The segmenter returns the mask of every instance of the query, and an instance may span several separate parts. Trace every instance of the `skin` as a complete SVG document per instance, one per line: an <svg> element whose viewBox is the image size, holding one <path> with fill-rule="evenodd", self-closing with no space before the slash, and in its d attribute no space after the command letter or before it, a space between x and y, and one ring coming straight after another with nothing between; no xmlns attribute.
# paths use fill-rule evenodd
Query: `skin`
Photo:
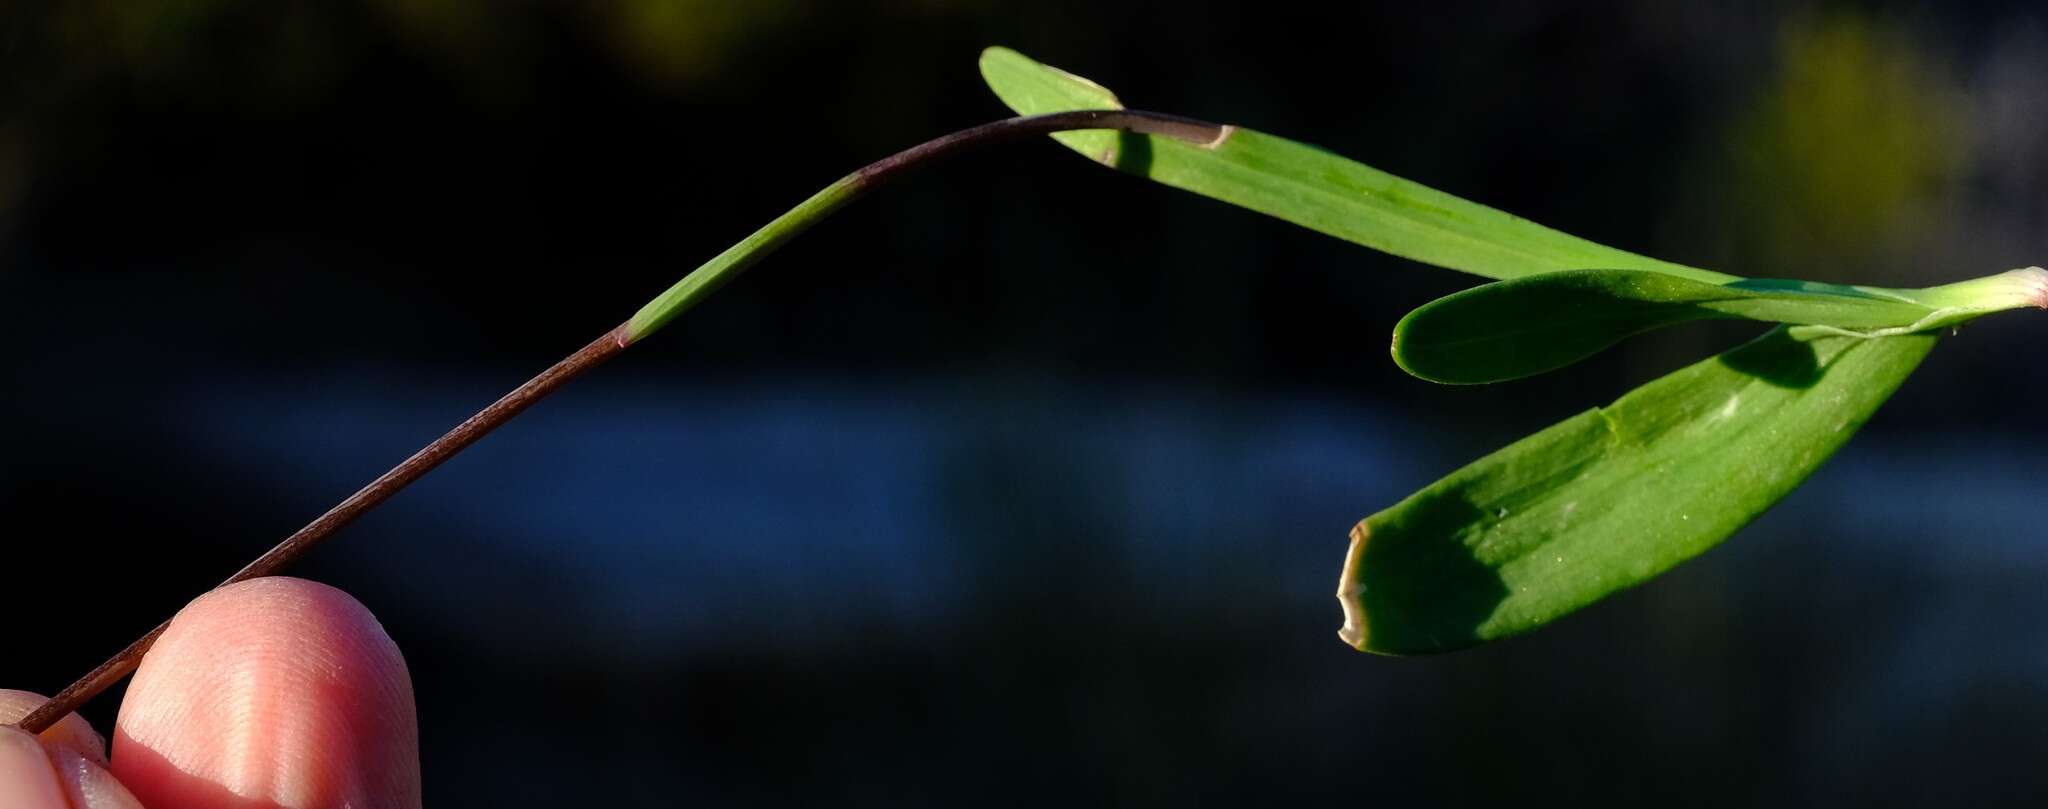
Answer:
<svg viewBox="0 0 2048 809"><path fill-rule="evenodd" d="M202 596L183 609L140 665L121 707L110 746L74 713L34 738L10 726L0 728L0 806L9 809L254 809L332 807L412 809L421 806L416 716L410 678L397 647L365 607L337 589L304 580L274 577L233 584ZM12 723L45 700L28 692L0 690L0 724Z"/></svg>

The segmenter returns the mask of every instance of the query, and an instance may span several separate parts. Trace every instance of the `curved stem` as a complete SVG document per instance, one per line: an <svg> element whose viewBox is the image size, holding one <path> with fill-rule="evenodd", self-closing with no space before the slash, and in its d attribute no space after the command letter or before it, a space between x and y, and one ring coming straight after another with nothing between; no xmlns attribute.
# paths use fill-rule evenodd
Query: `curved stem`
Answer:
<svg viewBox="0 0 2048 809"><path fill-rule="evenodd" d="M898 177L969 148L1033 136L1073 130L1108 129L1162 135L1201 144L1216 144L1226 137L1230 128L1163 114L1118 109L1076 111L1006 119L949 134L872 163L830 185L696 269L642 308L627 324L626 339L629 344L653 333L745 268L865 192Z"/></svg>
<svg viewBox="0 0 2048 809"><path fill-rule="evenodd" d="M696 269L625 322L508 393L353 494L224 581L221 586L278 573L338 531L578 375L594 367L665 325L739 272L871 188L969 148L1033 136L1073 130L1115 130L1166 136L1203 144L1216 144L1228 135L1229 128L1175 116L1131 110L1090 110L1006 119L949 134L880 160L839 180ZM143 656L169 625L156 627L20 720L18 728L37 734L137 669Z"/></svg>

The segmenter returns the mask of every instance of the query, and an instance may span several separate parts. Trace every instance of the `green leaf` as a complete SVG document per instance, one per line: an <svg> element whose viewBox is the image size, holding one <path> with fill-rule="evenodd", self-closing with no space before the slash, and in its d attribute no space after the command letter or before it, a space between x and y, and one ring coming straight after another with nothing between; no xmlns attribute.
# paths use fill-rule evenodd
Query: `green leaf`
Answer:
<svg viewBox="0 0 2048 809"><path fill-rule="evenodd" d="M1116 169L1293 222L1328 235L1429 264L1503 280L1559 270L1597 268L1651 270L1710 283L1735 281L1736 277L1650 258L1578 238L1389 174L1309 145L1238 127L1219 142L1203 146L1155 136L1088 133L1057 136L1063 144ZM1101 86L1001 47L985 50L979 63L985 80L1006 104L1022 115L1071 110L1120 107L1115 96Z"/></svg>
<svg viewBox="0 0 2048 809"><path fill-rule="evenodd" d="M1543 274L1483 285L1441 298L1409 313L1395 327L1392 353L1396 363L1416 377L1451 384L1491 383L1541 373L1574 363L1637 333L1697 319L1728 318L1828 326L1844 330L1913 329L1934 322L1936 310L1878 290L1804 282L1745 280L1718 285L1641 270L1576 270Z"/></svg>
<svg viewBox="0 0 2048 809"><path fill-rule="evenodd" d="M996 75L1003 78L1002 87L996 91L1003 100L1022 115L1096 109L1123 109L1122 105L1110 90L1086 79L1049 66L1040 65L1013 51L1000 48L984 49L980 63L983 74L994 87ZM1053 140L1111 166L1116 166L1120 133L1106 131L1078 131L1053 134Z"/></svg>
<svg viewBox="0 0 2048 809"><path fill-rule="evenodd" d="M1935 308L1943 315L1943 324L1962 322L1985 314L2027 307L2048 309L2048 270L2038 267L2027 267L1980 278L1930 288L1913 290L1885 290L1906 299Z"/></svg>
<svg viewBox="0 0 2048 809"><path fill-rule="evenodd" d="M1642 386L1606 407L1587 411L1474 462L1355 527L1338 594L1347 615L1340 636L1360 650L1394 654L1439 652L1529 631L1618 590L1646 580L1718 543L1790 492L1851 436L1914 369L1937 340L1930 332L1876 339L1825 335L1801 339L1788 327Z"/></svg>
<svg viewBox="0 0 2048 809"><path fill-rule="evenodd" d="M636 342L657 331L706 298L740 273L856 198L862 189L856 177L848 176L827 186L698 267L642 307L625 324L621 337L627 345Z"/></svg>
<svg viewBox="0 0 2048 809"><path fill-rule="evenodd" d="M1630 336L1656 328L1698 319L1733 318L1809 326L1805 333L1879 337L1945 328L1988 314L2016 308L2048 306L2048 270L2027 268L1929 289L1890 289L1775 279L1742 279L1720 285L1638 270L1580 270L1549 273L1484 285L1447 296L1410 312L1396 327L1392 351L1396 363L1417 377L1450 384L1480 384L1519 378L1569 365Z"/></svg>
<svg viewBox="0 0 2048 809"><path fill-rule="evenodd" d="M1523 632L1655 575L1719 542L1795 488L1860 427L1925 357L1939 327L2016 306L2048 306L2048 272L2033 268L1926 290L1893 290L1742 278L1667 262L1596 244L1400 178L1310 146L1240 127L1211 143L1195 144L1157 137L1095 133L1059 137L1062 144L1122 171L1277 217L1349 241L1421 262L1508 281L1436 302L1402 321L1395 358L1414 373L1443 381L1476 382L1517 377L1563 365L1643 329L1699 318L1748 318L1790 323L1749 344L1645 385L1605 408L1588 411L1478 461L1357 525L1338 593L1347 613L1342 637L1362 650L1386 653L1437 652ZM991 47L980 60L983 77L1002 100L1023 115L1118 106L1108 89L1004 49Z"/></svg>

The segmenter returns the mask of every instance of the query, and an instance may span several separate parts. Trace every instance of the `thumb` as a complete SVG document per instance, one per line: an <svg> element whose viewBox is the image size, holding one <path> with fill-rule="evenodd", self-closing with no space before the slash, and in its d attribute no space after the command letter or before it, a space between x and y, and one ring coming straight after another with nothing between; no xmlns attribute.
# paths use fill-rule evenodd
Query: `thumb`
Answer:
<svg viewBox="0 0 2048 809"><path fill-rule="evenodd" d="M104 742L74 713L36 737L12 727L0 727L0 806L9 809L141 809L141 805L105 768ZM0 723L13 723L45 700L29 692L0 690Z"/></svg>
<svg viewBox="0 0 2048 809"><path fill-rule="evenodd" d="M260 578L213 590L182 609L143 660L123 699L113 741L113 770L134 793L157 806L264 806L417 809L420 805L418 737L410 679L398 648L365 606L335 588L294 578Z"/></svg>

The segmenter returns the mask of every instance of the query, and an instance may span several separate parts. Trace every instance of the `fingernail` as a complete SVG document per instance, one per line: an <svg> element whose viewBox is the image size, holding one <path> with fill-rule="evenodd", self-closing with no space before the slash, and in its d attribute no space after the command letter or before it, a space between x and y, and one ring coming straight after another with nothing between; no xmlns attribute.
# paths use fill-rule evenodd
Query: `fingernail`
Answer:
<svg viewBox="0 0 2048 809"><path fill-rule="evenodd" d="M36 739L11 727L0 728L0 806L9 809L65 809L67 802L51 761L41 745Z"/></svg>

